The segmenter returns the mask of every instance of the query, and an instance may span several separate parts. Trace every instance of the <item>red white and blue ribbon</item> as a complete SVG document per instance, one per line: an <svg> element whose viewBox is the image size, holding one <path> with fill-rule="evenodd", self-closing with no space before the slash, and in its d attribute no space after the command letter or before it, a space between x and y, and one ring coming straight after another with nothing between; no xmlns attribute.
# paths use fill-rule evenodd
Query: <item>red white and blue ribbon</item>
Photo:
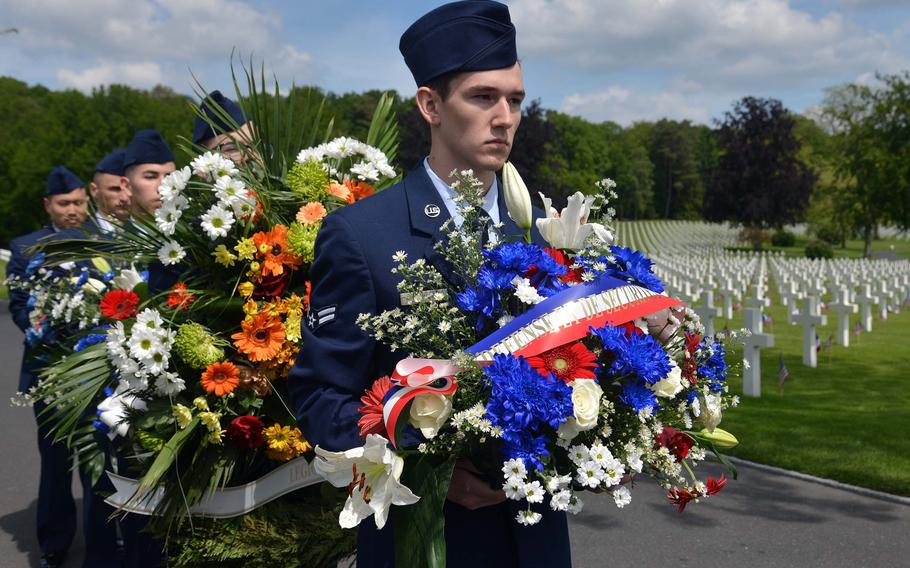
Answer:
<svg viewBox="0 0 910 568"><path fill-rule="evenodd" d="M661 310L682 305L680 301L611 277L602 277L595 281L570 287L542 301L466 350L475 356L477 364L487 364L496 353L510 353L518 356L531 357L583 338L588 335L590 328L621 324L650 315ZM452 394L457 389L456 374L463 370L448 360L420 359L409 358L399 362L391 378L393 386L385 396L383 414L390 441L395 445L395 429L402 413L410 401L420 394L431 392L445 395ZM579 303L588 301L588 311L577 309ZM595 310L590 310L590 306L600 306Z"/></svg>
<svg viewBox="0 0 910 568"><path fill-rule="evenodd" d="M454 375L463 370L448 360L410 358L399 361L391 377L392 386L384 398L383 415L390 441L396 446L395 429L402 412L410 401L420 394L431 393L446 395L454 393L458 386Z"/></svg>

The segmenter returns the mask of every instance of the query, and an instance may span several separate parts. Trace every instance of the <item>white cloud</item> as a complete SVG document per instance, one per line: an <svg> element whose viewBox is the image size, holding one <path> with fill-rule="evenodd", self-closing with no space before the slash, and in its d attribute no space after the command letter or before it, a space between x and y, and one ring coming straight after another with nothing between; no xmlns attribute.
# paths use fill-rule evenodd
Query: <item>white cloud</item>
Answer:
<svg viewBox="0 0 910 568"><path fill-rule="evenodd" d="M225 77L232 52L266 59L271 69L278 71L282 82L312 80L319 69L313 56L286 42L281 18L260 7L250 6L236 0L138 0L127 2L115 0L34 0L30 2L0 0L0 14L20 30L13 46L28 58L57 70L56 77L62 84L86 90L96 83L120 82L139 87L148 87L151 76L186 93L192 85L188 69L202 78L209 76ZM210 72L216 67L222 72Z"/></svg>
<svg viewBox="0 0 910 568"><path fill-rule="evenodd" d="M573 94L564 99L561 110L566 113L579 115L596 122L611 121L627 126L637 121L654 120L657 116L678 120L690 120L697 123L709 123L711 115L706 107L694 105L680 93L669 91L648 94L636 93L620 86L612 86L598 92L583 94Z"/></svg>
<svg viewBox="0 0 910 568"><path fill-rule="evenodd" d="M126 84L141 88L150 88L165 81L164 75L159 64L152 62L141 62L139 63L106 63L76 71L68 69L57 69L56 76L62 86L88 92L94 87L113 83Z"/></svg>
<svg viewBox="0 0 910 568"><path fill-rule="evenodd" d="M786 0L513 0L510 9L519 31L519 48L524 56L553 60L602 74L631 69L669 71L698 82L708 89L748 89L808 85L833 77L848 77L875 69L893 70L907 65L910 60L893 37L860 28L835 11L819 18L792 8Z"/></svg>

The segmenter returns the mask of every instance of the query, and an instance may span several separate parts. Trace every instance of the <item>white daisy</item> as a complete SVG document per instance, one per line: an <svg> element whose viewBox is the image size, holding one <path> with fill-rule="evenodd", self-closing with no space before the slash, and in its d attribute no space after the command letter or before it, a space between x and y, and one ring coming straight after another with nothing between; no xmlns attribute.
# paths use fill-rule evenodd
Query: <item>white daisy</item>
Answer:
<svg viewBox="0 0 910 568"><path fill-rule="evenodd" d="M519 511L515 519L521 524L527 526L535 525L541 520L542 516L540 513L537 513L530 510Z"/></svg>
<svg viewBox="0 0 910 568"><path fill-rule="evenodd" d="M210 239L214 240L221 237L225 237L230 229L234 222L234 217L232 213L218 205L213 205L201 218L201 226Z"/></svg>
<svg viewBox="0 0 910 568"><path fill-rule="evenodd" d="M231 203L242 196L246 195L245 187L242 181L225 176L218 178L214 186L215 193L219 200Z"/></svg>
<svg viewBox="0 0 910 568"><path fill-rule="evenodd" d="M530 503L538 503L542 502L545 494L543 487L539 481L533 481L524 485L524 498Z"/></svg>
<svg viewBox="0 0 910 568"><path fill-rule="evenodd" d="M612 491L612 495L615 503L618 508L622 508L630 503L632 498L631 493L629 489L625 487L620 487Z"/></svg>
<svg viewBox="0 0 910 568"><path fill-rule="evenodd" d="M185 382L176 373L170 372L165 372L159 376L155 383L155 388L157 392L163 396L173 396L186 389Z"/></svg>
<svg viewBox="0 0 910 568"><path fill-rule="evenodd" d="M175 241L171 240L160 248L158 255L159 260L165 265L176 265L185 258L186 253L182 246Z"/></svg>
<svg viewBox="0 0 910 568"><path fill-rule="evenodd" d="M138 330L133 332L129 341L129 351L131 356L136 359L143 360L149 359L156 350L160 350L161 346L161 342L157 335L145 330Z"/></svg>
<svg viewBox="0 0 910 568"><path fill-rule="evenodd" d="M569 506L571 498L571 492L568 490L562 490L553 494L550 499L550 506L553 511L566 511Z"/></svg>
<svg viewBox="0 0 910 568"><path fill-rule="evenodd" d="M515 476L523 480L528 471L522 459L511 459L503 463L502 472L508 477Z"/></svg>
<svg viewBox="0 0 910 568"><path fill-rule="evenodd" d="M136 322L133 329L134 333L140 330L144 330L152 332L161 329L164 323L160 314L157 310L146 308L139 313L136 317Z"/></svg>
<svg viewBox="0 0 910 568"><path fill-rule="evenodd" d="M525 494L524 487L524 483L522 479L517 477L509 477L503 485L503 489L508 499L515 500L520 500L524 498Z"/></svg>

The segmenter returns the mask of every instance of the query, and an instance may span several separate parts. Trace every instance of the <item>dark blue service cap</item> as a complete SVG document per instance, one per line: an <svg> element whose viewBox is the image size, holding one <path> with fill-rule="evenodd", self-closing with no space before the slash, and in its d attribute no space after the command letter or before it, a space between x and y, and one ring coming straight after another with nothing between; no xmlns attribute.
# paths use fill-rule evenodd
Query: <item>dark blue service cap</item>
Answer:
<svg viewBox="0 0 910 568"><path fill-rule="evenodd" d="M430 80L450 72L480 71L510 67L517 62L516 33L507 5L490 0L467 0L446 4L435 9L420 18L405 31L400 40L399 48L418 86L426 85Z"/></svg>
<svg viewBox="0 0 910 568"><path fill-rule="evenodd" d="M213 107L213 105L219 107L233 119L237 126L241 126L247 122L242 109L239 104L224 96L218 89L209 94L200 106L200 111L217 126L217 130L208 122L200 116L196 116L193 132L193 144L199 144L203 141L222 133L234 131L235 127L227 122Z"/></svg>
<svg viewBox="0 0 910 568"><path fill-rule="evenodd" d="M125 150L125 155L123 165L124 169L132 165L148 163L162 164L175 161L173 154L164 139L156 130L147 129L137 131L133 138L127 146Z"/></svg>
<svg viewBox="0 0 910 568"><path fill-rule="evenodd" d="M74 173L62 165L52 169L49 174L45 190L45 195L49 196L68 193L79 188L84 188L84 184Z"/></svg>
<svg viewBox="0 0 910 568"><path fill-rule="evenodd" d="M126 152L124 148L118 148L109 153L101 159L95 167L95 173L105 173L120 176L124 175L124 164Z"/></svg>

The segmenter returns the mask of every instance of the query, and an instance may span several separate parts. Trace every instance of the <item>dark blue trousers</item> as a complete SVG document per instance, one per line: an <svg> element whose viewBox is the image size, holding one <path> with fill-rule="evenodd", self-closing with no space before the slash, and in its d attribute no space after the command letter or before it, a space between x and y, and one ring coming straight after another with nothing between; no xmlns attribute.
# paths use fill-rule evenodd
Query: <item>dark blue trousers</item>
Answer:
<svg viewBox="0 0 910 568"><path fill-rule="evenodd" d="M47 406L40 402L35 404L34 409L38 423L38 444L41 464L37 513L37 533L41 554L56 554L62 556L66 554L74 538L77 522L76 507L72 492L71 452L63 442L54 443L50 435L50 427L45 416L38 416ZM83 531L85 539L85 553L84 568L120 568L121 564L116 545L117 534L116 523L107 519L115 510L104 502L104 498L98 492L99 487L92 487L90 476L80 474L83 490Z"/></svg>
<svg viewBox="0 0 910 568"><path fill-rule="evenodd" d="M447 568L572 568L566 513L549 511L549 507L534 507L544 515L539 524L528 527L519 525L515 518L522 506L513 501L474 510L469 510L447 500L444 508L445 522ZM373 518L362 521L358 531L357 568L395 568L393 531L391 518L381 531L376 531Z"/></svg>

